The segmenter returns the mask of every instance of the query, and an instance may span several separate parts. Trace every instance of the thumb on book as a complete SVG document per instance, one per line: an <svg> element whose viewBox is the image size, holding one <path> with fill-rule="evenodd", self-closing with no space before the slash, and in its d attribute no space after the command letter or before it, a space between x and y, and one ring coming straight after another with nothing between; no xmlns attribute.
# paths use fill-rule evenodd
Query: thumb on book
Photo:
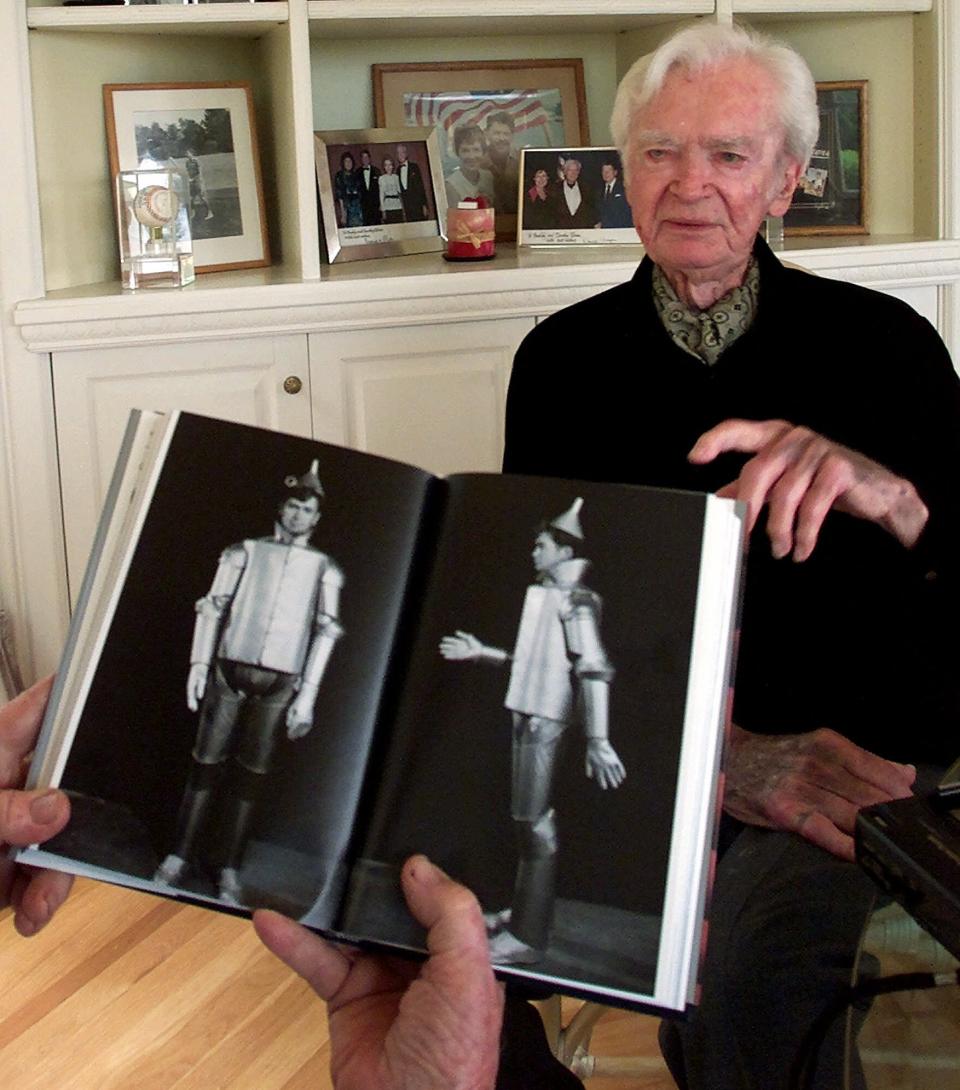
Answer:
<svg viewBox="0 0 960 1090"><path fill-rule="evenodd" d="M464 886L454 881L424 855L415 855L406 860L401 873L401 882L408 906L418 922L428 929L427 943L430 954L455 953L464 956L479 955L487 961L486 931L480 907L474 895Z"/></svg>

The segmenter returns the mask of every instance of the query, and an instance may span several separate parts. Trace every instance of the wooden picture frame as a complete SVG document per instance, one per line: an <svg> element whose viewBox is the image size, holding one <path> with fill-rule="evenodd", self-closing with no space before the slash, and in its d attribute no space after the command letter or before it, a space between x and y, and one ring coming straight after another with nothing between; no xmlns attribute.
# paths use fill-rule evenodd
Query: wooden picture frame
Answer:
<svg viewBox="0 0 960 1090"><path fill-rule="evenodd" d="M437 135L434 128L393 128L314 132L314 151L325 258L330 263L438 251L446 249L446 204ZM390 188L381 179L387 172L397 179ZM368 161L369 174L363 169Z"/></svg>
<svg viewBox="0 0 960 1090"><path fill-rule="evenodd" d="M578 58L373 64L372 73L376 125L395 127L408 125L436 126L444 178L463 182L453 134L456 127L476 125L486 135L489 126L495 141L486 141L484 169L493 176L497 239L513 240L516 234L519 152L522 147L586 146L590 143L582 59ZM448 187L448 200L464 195L462 183L459 195ZM514 128L496 118L505 115L511 119ZM489 152L491 143L500 150L500 157Z"/></svg>
<svg viewBox="0 0 960 1090"><path fill-rule="evenodd" d="M118 172L172 161L186 174L195 266L197 273L265 266L271 263L251 87L248 82L109 84L103 87L105 117L111 178Z"/></svg>
<svg viewBox="0 0 960 1090"><path fill-rule="evenodd" d="M784 234L788 236L868 234L868 112L868 80L850 80L845 81L818 82L816 86L820 120L820 133L809 165L799 184L790 207L784 217Z"/></svg>

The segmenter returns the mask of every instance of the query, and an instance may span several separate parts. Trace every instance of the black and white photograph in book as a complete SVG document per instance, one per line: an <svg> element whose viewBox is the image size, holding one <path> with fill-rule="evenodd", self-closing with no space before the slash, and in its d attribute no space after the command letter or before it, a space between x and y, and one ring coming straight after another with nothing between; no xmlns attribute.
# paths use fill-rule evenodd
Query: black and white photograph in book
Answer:
<svg viewBox="0 0 960 1090"><path fill-rule="evenodd" d="M602 148L522 149L520 153L521 190L519 204L518 241L520 245L585 245L638 243L624 182L621 156L615 147Z"/></svg>
<svg viewBox="0 0 960 1090"><path fill-rule="evenodd" d="M24 860L234 912L269 906L348 940L422 952L426 939L400 897L399 867L410 852L422 851L475 891L488 918L491 958L501 972L551 981L559 988L679 1011L692 1001L711 852L742 540L741 514L733 502L706 495L527 476L464 473L443 480L401 463L303 438L183 413L138 413L129 426L32 769L35 783L60 785L71 797L72 821L56 838L24 854Z"/></svg>
<svg viewBox="0 0 960 1090"><path fill-rule="evenodd" d="M453 481L432 580L394 731L389 768L384 777L368 837L354 870L344 930L357 934L377 933L403 946L421 943L395 891L398 867L414 844L476 892L485 913L493 963L568 987L573 980L611 995L653 994L664 921L677 908L678 876L670 850L687 702L697 585L694 572L702 542L703 498L585 484L540 480L532 496L524 479L504 477L491 488L484 477ZM707 861L688 862L681 888L688 907L696 903Z"/></svg>
<svg viewBox="0 0 960 1090"><path fill-rule="evenodd" d="M298 917L337 901L363 763L377 708L377 692L414 542L424 473L331 447L318 462L315 443L185 415L178 426L107 637L62 780L73 801L74 821L48 848L89 864L127 872L148 888L231 906L265 904ZM367 470L358 474L355 459L363 458Z"/></svg>

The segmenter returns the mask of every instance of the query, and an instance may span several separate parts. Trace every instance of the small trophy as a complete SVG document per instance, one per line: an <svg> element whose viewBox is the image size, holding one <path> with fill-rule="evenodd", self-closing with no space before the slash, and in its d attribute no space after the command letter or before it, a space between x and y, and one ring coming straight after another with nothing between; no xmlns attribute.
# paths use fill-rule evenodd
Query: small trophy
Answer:
<svg viewBox="0 0 960 1090"><path fill-rule="evenodd" d="M122 279L123 288L130 289L185 286L195 280L191 232L187 211L186 180L179 171L158 168L121 171L117 176L118 217Z"/></svg>

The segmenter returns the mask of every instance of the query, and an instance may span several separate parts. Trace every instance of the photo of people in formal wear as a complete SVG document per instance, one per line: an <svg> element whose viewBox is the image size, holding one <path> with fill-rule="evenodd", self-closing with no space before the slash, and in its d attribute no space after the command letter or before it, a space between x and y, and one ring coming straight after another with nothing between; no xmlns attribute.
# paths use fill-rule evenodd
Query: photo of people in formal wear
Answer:
<svg viewBox="0 0 960 1090"><path fill-rule="evenodd" d="M520 174L523 188L518 235L519 244L546 245L638 243L624 186L622 161L614 148L571 148L546 150L522 149L520 153Z"/></svg>
<svg viewBox="0 0 960 1090"><path fill-rule="evenodd" d="M380 223L380 190L378 182L382 169L373 163L369 148L362 148L360 155L360 165L356 172L360 192L362 224L369 225Z"/></svg>
<svg viewBox="0 0 960 1090"><path fill-rule="evenodd" d="M402 192L399 176L395 172L395 160L389 156L385 156L382 162L382 172L378 180L380 218L382 223L389 224L403 223L405 219L405 215Z"/></svg>
<svg viewBox="0 0 960 1090"><path fill-rule="evenodd" d="M430 177L427 150L422 140L405 143L365 144L359 147L330 144L326 149L336 206L338 227L345 228L367 225L391 224L426 221L436 216L436 206L423 178Z"/></svg>
<svg viewBox="0 0 960 1090"><path fill-rule="evenodd" d="M410 131L410 139L405 139L405 130L372 130L315 133L315 153L320 206L328 260L350 260L362 257L378 257L443 248L441 217L445 217L442 194L438 199L439 188L443 183L435 133Z"/></svg>
<svg viewBox="0 0 960 1090"><path fill-rule="evenodd" d="M334 193L337 204L338 226L349 227L362 225L364 221L361 182L359 173L355 167L355 160L349 152L344 152L341 156L339 169L334 176Z"/></svg>

